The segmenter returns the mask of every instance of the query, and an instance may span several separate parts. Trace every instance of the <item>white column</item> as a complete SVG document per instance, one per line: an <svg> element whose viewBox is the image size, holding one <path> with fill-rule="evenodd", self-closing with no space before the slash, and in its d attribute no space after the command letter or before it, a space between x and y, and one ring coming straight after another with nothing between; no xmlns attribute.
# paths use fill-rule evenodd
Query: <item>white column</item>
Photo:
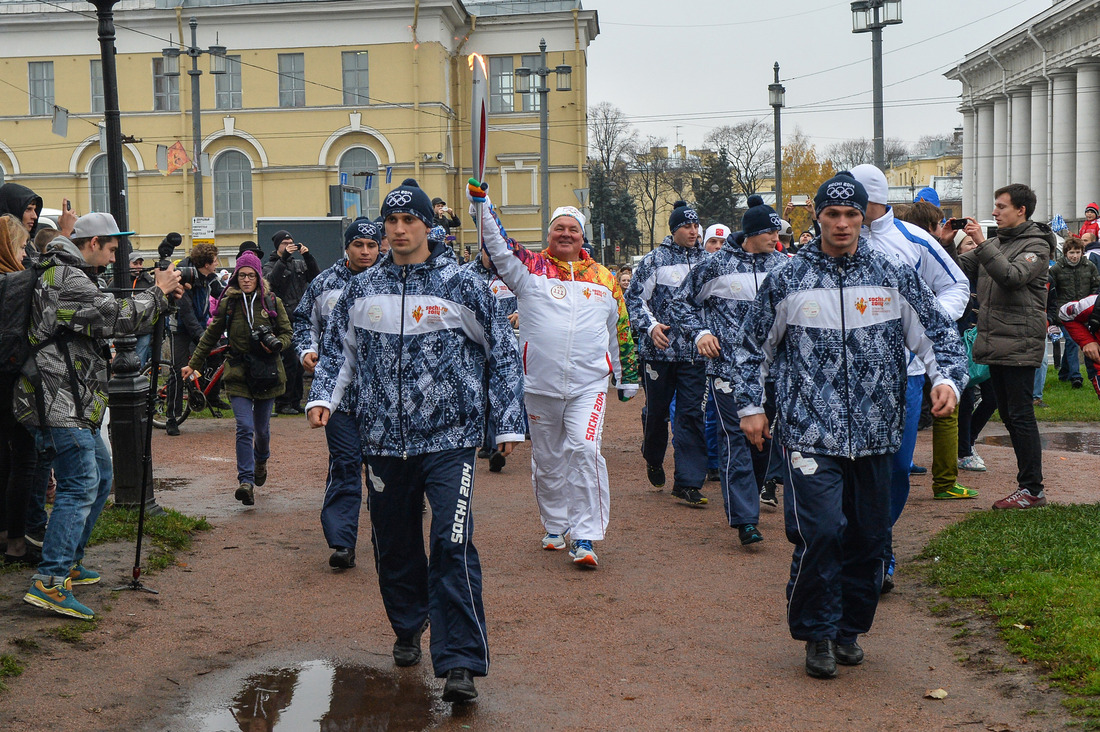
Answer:
<svg viewBox="0 0 1100 732"><path fill-rule="evenodd" d="M1031 103L1030 90L1026 88L1012 90L1010 98L1011 116L1009 168L1008 176L1011 182L1018 182L1031 185L1030 153L1031 115Z"/></svg>
<svg viewBox="0 0 1100 732"><path fill-rule="evenodd" d="M1051 75L1053 79L1052 160L1052 198L1050 215L1061 214L1066 220L1072 220L1076 211L1076 73L1072 70L1063 70Z"/></svg>
<svg viewBox="0 0 1100 732"><path fill-rule="evenodd" d="M1100 198L1100 65L1092 63L1078 67L1077 79L1076 140L1076 195L1077 205L1072 215L1073 219L1083 218L1084 207Z"/></svg>
<svg viewBox="0 0 1100 732"><path fill-rule="evenodd" d="M1038 221L1049 221L1051 217L1050 212L1050 196L1048 170L1049 100L1048 85L1045 79L1041 78L1031 84L1031 131L1030 147L1031 161L1030 165L1031 177L1030 184L1037 196L1037 205L1033 218Z"/></svg>
<svg viewBox="0 0 1100 732"><path fill-rule="evenodd" d="M1009 183L1008 176L1008 153L1009 145L1008 102L1003 96L995 99L993 106L993 187L998 188Z"/></svg>
<svg viewBox="0 0 1100 732"><path fill-rule="evenodd" d="M976 176L976 112L972 109L963 109L963 134L962 211L957 213L957 216L973 216L976 209L976 188L975 184Z"/></svg>
<svg viewBox="0 0 1100 732"><path fill-rule="evenodd" d="M990 218L993 204L994 178L994 117L993 104L988 101L977 106L977 138L976 149L977 165L976 188L975 194L976 198L974 210L970 214L980 220Z"/></svg>

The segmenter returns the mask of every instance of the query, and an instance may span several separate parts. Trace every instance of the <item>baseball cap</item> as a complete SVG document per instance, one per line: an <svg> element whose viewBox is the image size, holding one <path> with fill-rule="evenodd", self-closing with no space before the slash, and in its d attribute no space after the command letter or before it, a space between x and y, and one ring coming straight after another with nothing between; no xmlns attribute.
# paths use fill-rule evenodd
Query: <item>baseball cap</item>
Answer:
<svg viewBox="0 0 1100 732"><path fill-rule="evenodd" d="M123 232L119 230L117 223L111 214L102 212L92 212L84 215L77 219L73 232L72 239L84 239L98 236L105 237L131 236L135 233L131 231Z"/></svg>
<svg viewBox="0 0 1100 732"><path fill-rule="evenodd" d="M129 262L134 263L132 262L139 261L144 261L145 257L143 253L136 251L132 251L129 256Z"/></svg>

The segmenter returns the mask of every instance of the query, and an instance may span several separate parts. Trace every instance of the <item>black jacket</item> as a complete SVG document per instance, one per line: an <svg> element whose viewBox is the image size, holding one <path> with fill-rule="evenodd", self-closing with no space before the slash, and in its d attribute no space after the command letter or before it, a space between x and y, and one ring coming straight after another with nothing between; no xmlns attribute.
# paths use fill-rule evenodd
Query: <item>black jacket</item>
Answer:
<svg viewBox="0 0 1100 732"><path fill-rule="evenodd" d="M36 195L31 189L16 183L6 183L0 186L0 215L10 214L20 221L28 205L33 202L36 207L36 211L40 216L43 206L42 197ZM31 231L30 235L32 239L36 231ZM34 229L37 230L37 222Z"/></svg>
<svg viewBox="0 0 1100 732"><path fill-rule="evenodd" d="M320 272L319 265L311 252L306 252L299 260L287 251L281 257L276 250L263 262L264 276L270 284L272 290L282 301L288 313L293 313L310 283Z"/></svg>

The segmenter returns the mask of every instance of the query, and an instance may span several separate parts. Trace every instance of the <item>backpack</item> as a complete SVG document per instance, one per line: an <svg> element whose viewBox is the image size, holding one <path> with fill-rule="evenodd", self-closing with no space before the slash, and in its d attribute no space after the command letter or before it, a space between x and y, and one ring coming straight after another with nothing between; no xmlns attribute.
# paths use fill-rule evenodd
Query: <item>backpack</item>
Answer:
<svg viewBox="0 0 1100 732"><path fill-rule="evenodd" d="M51 259L45 259L33 263L25 269L17 272L0 274L0 310L5 316L0 323L0 374L23 374L27 363L37 351L47 344L48 340L33 346L28 339L34 288L41 275L56 264Z"/></svg>

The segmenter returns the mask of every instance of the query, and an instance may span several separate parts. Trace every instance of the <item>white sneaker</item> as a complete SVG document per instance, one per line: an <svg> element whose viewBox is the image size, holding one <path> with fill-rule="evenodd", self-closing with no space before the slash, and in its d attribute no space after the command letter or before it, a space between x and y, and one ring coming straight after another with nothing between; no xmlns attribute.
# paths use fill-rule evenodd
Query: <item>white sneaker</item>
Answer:
<svg viewBox="0 0 1100 732"><path fill-rule="evenodd" d="M598 565L597 557L592 548L592 544L590 540L577 540L572 542L570 551L570 555L573 559L574 564L591 566L594 567Z"/></svg>
<svg viewBox="0 0 1100 732"><path fill-rule="evenodd" d="M975 453L971 455L958 460L958 469L974 472L985 472L987 468L982 458Z"/></svg>
<svg viewBox="0 0 1100 732"><path fill-rule="evenodd" d="M560 551L566 549L566 543L563 536L559 534L554 534L546 533L542 539L542 549L549 551Z"/></svg>

